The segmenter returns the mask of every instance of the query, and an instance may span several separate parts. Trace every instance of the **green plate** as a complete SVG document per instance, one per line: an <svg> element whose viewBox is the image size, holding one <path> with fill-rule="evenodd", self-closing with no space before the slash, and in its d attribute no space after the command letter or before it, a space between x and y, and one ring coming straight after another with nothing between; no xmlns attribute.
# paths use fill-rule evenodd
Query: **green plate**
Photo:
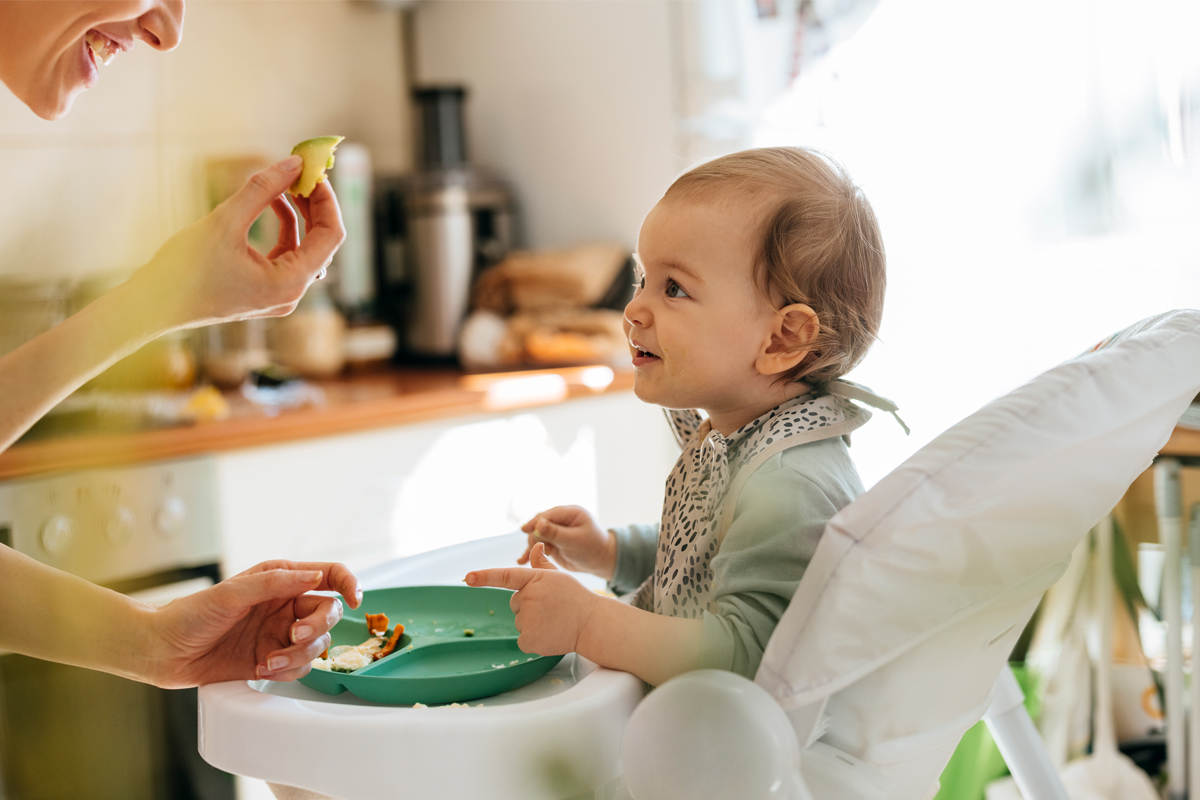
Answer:
<svg viewBox="0 0 1200 800"><path fill-rule="evenodd" d="M503 589L456 586L398 587L366 592L358 610L346 610L342 620L331 630L332 646L361 644L369 638L364 614L386 613L391 626L399 622L406 627L395 652L354 672L342 673L313 669L299 682L319 692L334 695L347 691L371 702L408 705L464 702L505 692L532 682L550 670L563 656L544 657L520 651L516 644L518 635L509 603L512 592Z"/></svg>

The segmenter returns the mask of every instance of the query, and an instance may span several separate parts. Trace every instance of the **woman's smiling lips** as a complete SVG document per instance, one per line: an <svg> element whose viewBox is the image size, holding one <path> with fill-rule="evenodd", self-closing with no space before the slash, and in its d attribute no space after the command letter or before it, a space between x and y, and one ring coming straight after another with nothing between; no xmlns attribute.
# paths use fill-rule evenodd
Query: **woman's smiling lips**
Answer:
<svg viewBox="0 0 1200 800"><path fill-rule="evenodd" d="M109 65L118 52L132 49L132 42L120 42L97 30L91 29L85 34L84 41L91 52L102 64Z"/></svg>

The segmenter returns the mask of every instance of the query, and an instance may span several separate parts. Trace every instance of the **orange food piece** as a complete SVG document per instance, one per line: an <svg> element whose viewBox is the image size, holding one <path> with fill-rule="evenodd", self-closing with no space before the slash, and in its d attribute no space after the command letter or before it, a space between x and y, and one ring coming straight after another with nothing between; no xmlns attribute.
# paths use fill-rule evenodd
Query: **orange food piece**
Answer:
<svg viewBox="0 0 1200 800"><path fill-rule="evenodd" d="M329 655L329 648L326 648L322 653L320 656L321 659L328 659Z"/></svg>
<svg viewBox="0 0 1200 800"><path fill-rule="evenodd" d="M399 642L404 630L404 626L398 622L392 635L381 650L374 657L375 661L393 652Z"/></svg>
<svg viewBox="0 0 1200 800"><path fill-rule="evenodd" d="M377 634L381 635L387 632L389 620L386 614L372 614L365 614L368 630L372 635Z"/></svg>

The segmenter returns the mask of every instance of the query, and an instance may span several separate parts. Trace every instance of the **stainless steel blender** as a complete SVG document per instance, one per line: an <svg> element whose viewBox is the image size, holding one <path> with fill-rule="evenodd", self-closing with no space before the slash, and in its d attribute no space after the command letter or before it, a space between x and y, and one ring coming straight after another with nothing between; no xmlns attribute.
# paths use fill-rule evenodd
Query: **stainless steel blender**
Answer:
<svg viewBox="0 0 1200 800"><path fill-rule="evenodd" d="M514 243L514 222L512 196L504 182L468 164L462 114L465 89L460 86L419 87L412 92L418 107L418 162L421 169L404 184L404 253L406 281L411 284L403 327L407 354L420 358L450 358L455 355L459 329L468 309L471 284L479 271L500 260Z"/></svg>

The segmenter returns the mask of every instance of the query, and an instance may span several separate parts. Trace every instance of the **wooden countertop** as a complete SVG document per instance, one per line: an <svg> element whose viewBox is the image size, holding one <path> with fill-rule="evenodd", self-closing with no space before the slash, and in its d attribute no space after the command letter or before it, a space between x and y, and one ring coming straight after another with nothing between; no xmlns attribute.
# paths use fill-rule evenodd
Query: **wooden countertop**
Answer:
<svg viewBox="0 0 1200 800"><path fill-rule="evenodd" d="M467 375L454 368L416 368L358 375L327 382L314 382L325 395L324 405L280 412L275 417L237 395L229 395L233 413L225 420L126 433L96 433L19 443L0 455L0 481L53 472L123 465L224 451L480 413L490 413L552 404L570 399L632 389L633 374L602 367L576 367L562 369Z"/></svg>
<svg viewBox="0 0 1200 800"><path fill-rule="evenodd" d="M326 396L323 406L284 411L273 417L237 395L229 396L234 413L226 420L127 433L98 433L19 443L0 455L0 481L48 473L122 465L212 453L454 417L548 405L570 399L633 389L633 373L601 367L585 367L470 375L449 367L403 369L350 376L333 381L315 382ZM1177 428L1160 453L1165 455L1200 457L1200 430Z"/></svg>

